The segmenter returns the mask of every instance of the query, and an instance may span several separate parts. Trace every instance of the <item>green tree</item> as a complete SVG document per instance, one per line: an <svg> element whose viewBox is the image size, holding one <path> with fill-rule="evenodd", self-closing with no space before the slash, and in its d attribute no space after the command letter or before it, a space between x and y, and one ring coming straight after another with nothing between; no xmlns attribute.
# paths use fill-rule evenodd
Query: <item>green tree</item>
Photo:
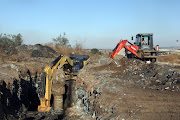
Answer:
<svg viewBox="0 0 180 120"><path fill-rule="evenodd" d="M23 43L22 36L20 33L16 35L13 35L13 39L15 46L19 46L20 45Z"/></svg>
<svg viewBox="0 0 180 120"><path fill-rule="evenodd" d="M13 44L14 46L14 42L13 42L11 37L13 36L11 35L7 34L9 35L5 34L1 34L0 36L0 40L2 43L3 44L12 46Z"/></svg>
<svg viewBox="0 0 180 120"><path fill-rule="evenodd" d="M92 50L91 48L91 53L94 54L99 53L99 50L97 48L93 48Z"/></svg>
<svg viewBox="0 0 180 120"><path fill-rule="evenodd" d="M70 45L69 46L69 41L66 36L66 35L65 31L62 37L61 33L58 37L54 38L53 37L53 41L56 42L54 43L62 46L66 46L69 47Z"/></svg>
<svg viewBox="0 0 180 120"><path fill-rule="evenodd" d="M24 42L23 41L21 34L20 33L16 35L4 34L0 34L0 42L3 44L10 46L15 46L15 47L20 45Z"/></svg>

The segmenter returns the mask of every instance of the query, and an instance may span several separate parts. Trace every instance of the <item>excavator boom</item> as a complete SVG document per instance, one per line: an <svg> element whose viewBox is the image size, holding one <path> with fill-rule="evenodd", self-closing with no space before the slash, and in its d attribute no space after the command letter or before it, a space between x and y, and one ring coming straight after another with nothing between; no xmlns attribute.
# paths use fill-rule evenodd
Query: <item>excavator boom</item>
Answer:
<svg viewBox="0 0 180 120"><path fill-rule="evenodd" d="M124 49L124 47L127 42L127 40L123 40L119 42L113 50L112 53L109 53L109 57L113 59L115 58L115 57L119 52L123 47Z"/></svg>
<svg viewBox="0 0 180 120"><path fill-rule="evenodd" d="M140 56L137 54L138 47L134 45L133 45L127 40L121 40L116 46L110 54L109 52L109 57L113 59L114 59L117 54L119 53L122 48L124 48L128 50L138 57ZM126 44L127 42L131 44L132 45L127 45L126 47Z"/></svg>

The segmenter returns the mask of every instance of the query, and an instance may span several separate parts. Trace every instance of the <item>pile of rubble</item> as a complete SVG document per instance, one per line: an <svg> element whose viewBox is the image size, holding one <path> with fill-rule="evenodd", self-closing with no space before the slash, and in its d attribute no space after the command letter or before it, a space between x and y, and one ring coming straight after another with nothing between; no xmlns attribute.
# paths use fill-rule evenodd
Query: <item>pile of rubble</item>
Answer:
<svg viewBox="0 0 180 120"><path fill-rule="evenodd" d="M124 70L123 71L112 74L112 77L114 77L122 79L129 81L133 81L135 84L139 84L149 88L151 89L164 90L179 91L180 89L180 73L179 73L172 69L174 68L165 65L151 64L146 64L145 62L135 59L130 59L124 58L120 60L120 68Z"/></svg>
<svg viewBox="0 0 180 120"><path fill-rule="evenodd" d="M110 72L114 72L111 74L111 78L116 78L120 79L124 81L124 83L129 83L141 85L145 88L146 87L151 88L149 89L166 90L177 91L177 93L180 89L180 73L175 70L174 70L172 66L162 65L155 63L148 64L140 60L136 59L135 59L122 58L115 61L119 64L112 63L109 65L102 65L98 67L94 67L93 70L97 71L101 70L105 70Z"/></svg>
<svg viewBox="0 0 180 120"><path fill-rule="evenodd" d="M7 46L3 45L5 46L0 45L1 53L3 54L10 55L8 56L16 54L17 55L18 53L18 56L22 54L23 53L25 53L27 57L29 55L31 57L44 57L49 58L53 57L58 53L55 51L50 47L41 45L42 44L37 44L35 45L23 45L16 47L11 46Z"/></svg>
<svg viewBox="0 0 180 120"><path fill-rule="evenodd" d="M28 61L29 59L33 59L36 58L34 59L45 58L53 58L57 56L58 56L57 52L50 47L41 45L42 44L38 44L34 45L22 45L17 47L13 47L9 46L5 47L5 48L0 46L0 63L4 63L8 61L17 61L15 62Z"/></svg>
<svg viewBox="0 0 180 120"><path fill-rule="evenodd" d="M108 74L108 71L103 71L103 73L98 73L91 69L94 64L89 64L89 65L84 68L84 69L80 71L78 79L76 82L76 94L79 107L79 109L80 107L83 111L81 115L82 116L88 115L95 119L109 119L113 118L118 114L114 113L116 112L115 107L115 103L112 102L112 104L106 104L106 103L109 98L106 98L104 94L106 94L105 90L109 83L109 80L106 78L110 76L110 74ZM108 92L107 95L109 95Z"/></svg>
<svg viewBox="0 0 180 120"><path fill-rule="evenodd" d="M18 53L29 53L30 55L30 57L44 57L49 58L53 57L58 53L55 51L50 47L41 45L42 44L37 44L35 45L22 45L16 48Z"/></svg>

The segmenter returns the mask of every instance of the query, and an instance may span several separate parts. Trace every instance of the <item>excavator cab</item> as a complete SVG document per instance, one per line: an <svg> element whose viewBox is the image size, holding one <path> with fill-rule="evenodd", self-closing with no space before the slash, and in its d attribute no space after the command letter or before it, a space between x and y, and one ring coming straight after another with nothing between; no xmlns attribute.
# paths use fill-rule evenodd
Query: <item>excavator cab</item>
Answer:
<svg viewBox="0 0 180 120"><path fill-rule="evenodd" d="M148 50L153 49L153 34L149 33L151 34L147 33L149 34L137 34L136 37L135 45L138 46L138 49L150 49Z"/></svg>
<svg viewBox="0 0 180 120"><path fill-rule="evenodd" d="M136 40L134 44L135 45L138 47L138 52L137 52L140 56L141 59L148 61L150 60L150 61L154 62L156 61L158 52L153 45L153 34L151 33L140 33L136 35Z"/></svg>

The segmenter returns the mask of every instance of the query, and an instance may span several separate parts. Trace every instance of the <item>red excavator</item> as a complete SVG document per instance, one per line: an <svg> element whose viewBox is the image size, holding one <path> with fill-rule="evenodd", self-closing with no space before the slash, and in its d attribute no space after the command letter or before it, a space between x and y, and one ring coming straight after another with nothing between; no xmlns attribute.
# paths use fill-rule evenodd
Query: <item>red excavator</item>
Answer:
<svg viewBox="0 0 180 120"><path fill-rule="evenodd" d="M122 48L125 48L125 53L128 58L138 58L142 60L147 61L155 62L157 60L158 50L159 46L158 45L154 47L153 46L153 34L145 33L140 33L142 34L137 34L136 36L136 40L133 44L127 40L121 40L116 46L110 54L109 52L109 57L113 59L115 58L115 57L119 52ZM126 45L126 43L128 43L131 45ZM133 41L133 36L132 39Z"/></svg>

